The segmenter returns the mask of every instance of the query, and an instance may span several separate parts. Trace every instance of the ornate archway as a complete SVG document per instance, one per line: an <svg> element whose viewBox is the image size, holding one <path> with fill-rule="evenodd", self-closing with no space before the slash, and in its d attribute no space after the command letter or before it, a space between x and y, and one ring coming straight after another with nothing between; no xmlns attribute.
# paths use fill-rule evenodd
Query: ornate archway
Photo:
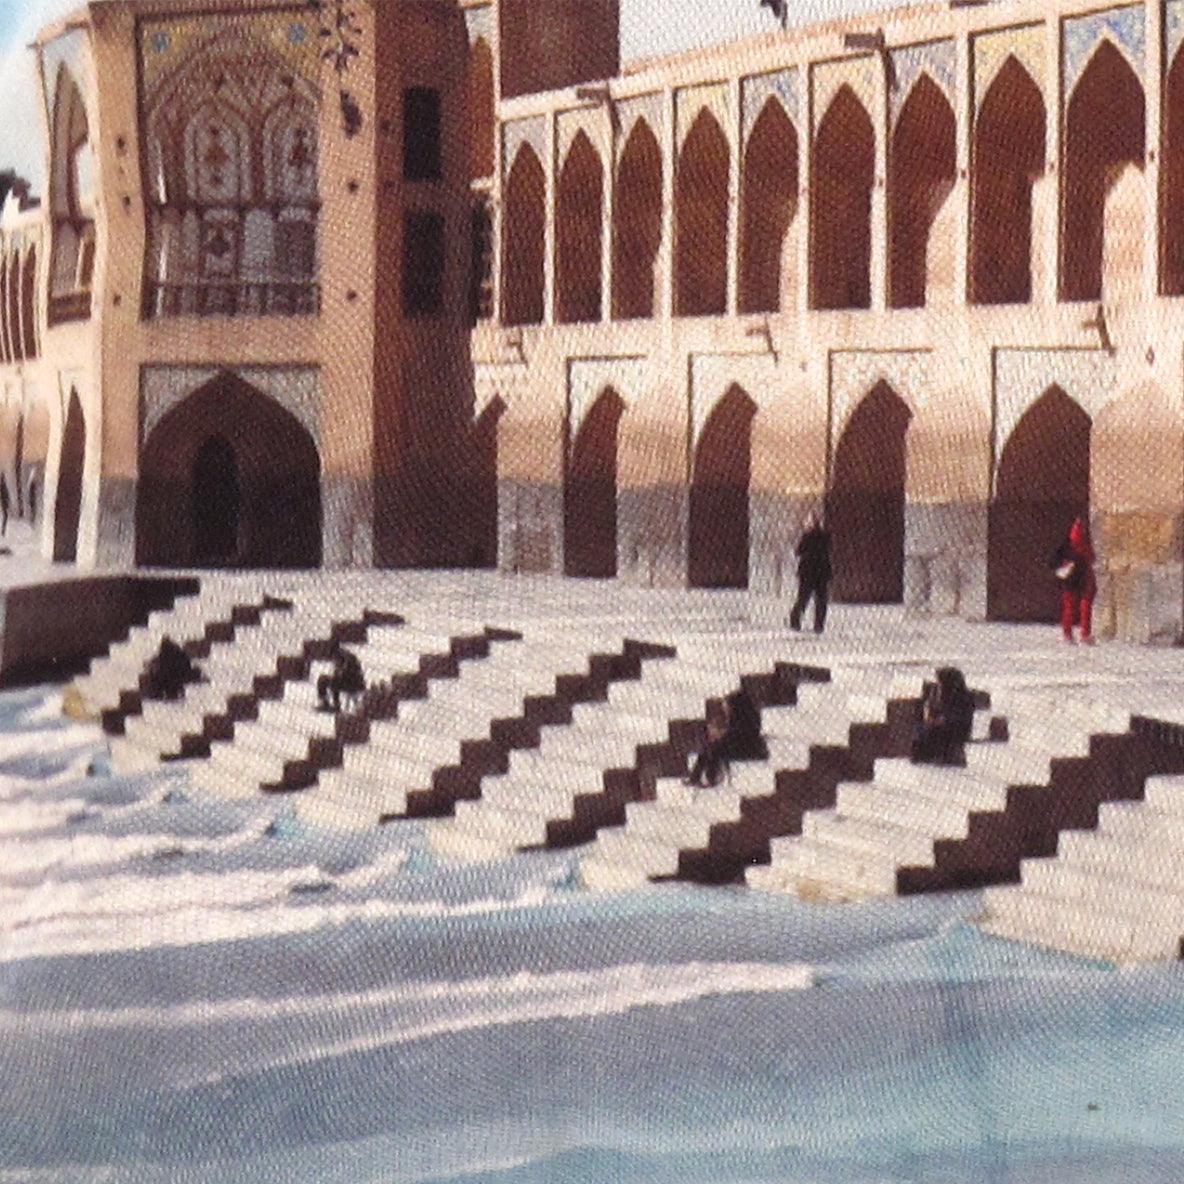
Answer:
<svg viewBox="0 0 1184 1184"><path fill-rule="evenodd" d="M152 432L142 451L137 500L137 562L144 566L254 568L316 568L322 562L322 518L319 453L309 433L291 413L237 376L223 372L166 414Z"/></svg>
<svg viewBox="0 0 1184 1184"><path fill-rule="evenodd" d="M1089 415L1059 387L1052 386L1025 412L1005 445L1000 457L990 514L988 556L988 615L995 620L1051 622L1055 620L1058 602L1048 560L1075 516L1089 512L1092 421Z"/></svg>
<svg viewBox="0 0 1184 1184"><path fill-rule="evenodd" d="M556 319L561 323L597 322L601 316L603 169L599 155L582 129L575 137L558 179L556 205Z"/></svg>
<svg viewBox="0 0 1184 1184"><path fill-rule="evenodd" d="M502 322L508 325L538 324L542 322L544 314L545 233L546 229L546 182L542 165L532 147L525 143L519 150L512 166L506 186L503 215Z"/></svg>

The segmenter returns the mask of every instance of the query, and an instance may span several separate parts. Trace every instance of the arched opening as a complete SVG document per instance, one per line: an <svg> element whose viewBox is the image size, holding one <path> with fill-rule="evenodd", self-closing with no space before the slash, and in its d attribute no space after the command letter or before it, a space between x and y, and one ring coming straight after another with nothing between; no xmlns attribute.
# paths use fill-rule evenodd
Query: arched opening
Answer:
<svg viewBox="0 0 1184 1184"><path fill-rule="evenodd" d="M502 321L508 325L540 324L544 315L545 256L545 175L538 157L530 145L525 144L519 149L507 181L503 213L502 294Z"/></svg>
<svg viewBox="0 0 1184 1184"><path fill-rule="evenodd" d="M494 568L498 565L499 536L499 423L505 411L505 403L496 396L483 410L473 427L473 452L475 479L471 482L473 538L471 566L475 568Z"/></svg>
<svg viewBox="0 0 1184 1184"><path fill-rule="evenodd" d="M618 166L613 217L613 316L617 319L647 318L654 316L655 296L655 266L662 235L662 155L656 138L645 120L638 120L631 132Z"/></svg>
<svg viewBox="0 0 1184 1184"><path fill-rule="evenodd" d="M927 74L922 74L906 99L893 132L888 173L889 263L889 304L895 308L915 308L925 306L929 241L934 221L953 188L956 174L956 130L954 113L946 96Z"/></svg>
<svg viewBox="0 0 1184 1184"><path fill-rule="evenodd" d="M80 524L86 444L86 426L80 400L76 391L71 389L66 418L63 428L54 514L53 556L55 561L73 563L77 558L79 528Z"/></svg>
<svg viewBox="0 0 1184 1184"><path fill-rule="evenodd" d="M22 324L20 259L18 252L12 251L7 266L7 278L5 286L7 307L6 316L13 360L18 362L25 359L24 345L25 341Z"/></svg>
<svg viewBox="0 0 1184 1184"><path fill-rule="evenodd" d="M78 86L64 63L58 67L52 118L52 148L49 186L52 244L49 317L50 324L89 317L94 244L93 203L93 175L87 110Z"/></svg>
<svg viewBox="0 0 1184 1184"><path fill-rule="evenodd" d="M870 117L852 90L845 84L837 93L820 124L813 148L811 191L811 307L818 309L862 309L870 307L871 203L875 165L875 136Z"/></svg>
<svg viewBox="0 0 1184 1184"><path fill-rule="evenodd" d="M38 356L38 339L36 321L36 273L37 261L35 248L30 248L25 257L21 278L21 320L24 339L24 353L26 358L33 359Z"/></svg>
<svg viewBox="0 0 1184 1184"><path fill-rule="evenodd" d="M592 322L601 318L602 263L603 167L599 156L585 133L581 130L575 137L559 177L556 210L557 232L556 283L557 320L561 323Z"/></svg>
<svg viewBox="0 0 1184 1184"><path fill-rule="evenodd" d="M1101 297L1106 195L1125 164L1142 166L1145 148L1144 95L1139 81L1123 54L1108 40L1103 39L1080 78L1069 101L1066 120L1062 243L1061 296L1067 300L1096 300Z"/></svg>
<svg viewBox="0 0 1184 1184"><path fill-rule="evenodd" d="M722 315L727 309L727 258L730 152L727 139L711 112L705 108L697 116L679 154L675 183L675 228L676 316Z"/></svg>
<svg viewBox="0 0 1184 1184"><path fill-rule="evenodd" d="M1184 53L1177 51L1165 82L1162 119L1163 125L1160 176L1159 212L1160 224L1160 290L1163 295L1184 295Z"/></svg>
<svg viewBox="0 0 1184 1184"><path fill-rule="evenodd" d="M881 381L863 398L850 417L836 448L825 513L831 534L834 575L832 598L840 603L899 603L903 600L905 526L906 440L912 413L904 401L886 381Z"/></svg>
<svg viewBox="0 0 1184 1184"><path fill-rule="evenodd" d="M484 179L493 176L496 133L494 103L493 60L489 45L484 38L478 38L470 48L468 69L470 146L470 174L472 179Z"/></svg>
<svg viewBox="0 0 1184 1184"><path fill-rule="evenodd" d="M619 428L624 409L624 402L613 389L605 389L587 413L572 443L565 488L565 570L568 577L611 578L617 575L617 477Z"/></svg>
<svg viewBox="0 0 1184 1184"><path fill-rule="evenodd" d="M237 460L233 446L222 435L211 435L200 445L194 461L191 488L190 518L194 537L194 554L198 566L220 567L233 563L239 548L241 498Z"/></svg>
<svg viewBox="0 0 1184 1184"><path fill-rule="evenodd" d="M167 413L152 432L142 452L137 497L137 561L144 566L255 568L316 568L322 563L322 520L319 453L310 435L292 413L233 374L223 373Z"/></svg>
<svg viewBox="0 0 1184 1184"><path fill-rule="evenodd" d="M798 141L795 129L779 100L772 98L767 101L754 126L745 151L742 192L740 310L747 313L778 311L782 304L783 254L787 235L797 209L798 179Z"/></svg>
<svg viewBox="0 0 1184 1184"><path fill-rule="evenodd" d="M1009 56L988 88L975 123L973 139L971 256L971 301L982 304L1025 303L1032 297L1032 187L1044 171L1046 112L1039 88L1014 56Z"/></svg>
<svg viewBox="0 0 1184 1184"><path fill-rule="evenodd" d="M988 556L988 613L993 620L1054 622L1057 614L1056 588L1049 567L1049 558L1075 516L1089 513L1092 421L1087 413L1061 389L1054 386L1044 393L1020 419L1001 453L990 512Z"/></svg>
<svg viewBox="0 0 1184 1184"><path fill-rule="evenodd" d="M695 453L689 512L689 584L697 588L743 588L748 586L749 564L751 454L753 420L757 410L752 398L738 386L733 386L715 407L702 430Z"/></svg>

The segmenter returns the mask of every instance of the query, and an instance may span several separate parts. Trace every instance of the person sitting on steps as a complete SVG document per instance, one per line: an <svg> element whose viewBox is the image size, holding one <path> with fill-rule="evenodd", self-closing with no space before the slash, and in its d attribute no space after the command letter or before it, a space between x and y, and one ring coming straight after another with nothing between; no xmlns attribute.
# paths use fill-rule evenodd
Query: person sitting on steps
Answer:
<svg viewBox="0 0 1184 1184"><path fill-rule="evenodd" d="M964 746L970 740L975 709L973 699L961 670L947 666L937 670L935 683L928 688L920 708L920 719L912 742L911 759L913 763L960 766L965 764Z"/></svg>
<svg viewBox="0 0 1184 1184"><path fill-rule="evenodd" d="M146 698L155 700L176 701L184 695L186 685L201 679L200 671L185 650L170 637L164 636L158 652L149 665L144 693Z"/></svg>
<svg viewBox="0 0 1184 1184"><path fill-rule="evenodd" d="M332 657L333 673L323 675L318 679L317 688L318 699L322 710L338 713L342 710L342 700L358 699L366 691L366 685L361 664L357 656L338 643L334 643Z"/></svg>
<svg viewBox="0 0 1184 1184"><path fill-rule="evenodd" d="M700 787L713 787L717 785L731 760L758 760L767 758L768 750L761 733L760 712L747 691L741 689L728 697L724 705L722 723L708 723L708 741L698 757L684 784Z"/></svg>

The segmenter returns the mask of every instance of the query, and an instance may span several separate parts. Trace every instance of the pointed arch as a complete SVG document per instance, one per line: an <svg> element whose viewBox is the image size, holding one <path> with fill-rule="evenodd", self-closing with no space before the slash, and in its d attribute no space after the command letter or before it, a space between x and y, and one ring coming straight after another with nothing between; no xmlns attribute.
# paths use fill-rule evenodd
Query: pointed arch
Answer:
<svg viewBox="0 0 1184 1184"><path fill-rule="evenodd" d="M727 257L730 150L727 138L712 113L705 107L696 118L679 154L675 182L675 252L676 316L723 315L727 310Z"/></svg>
<svg viewBox="0 0 1184 1184"><path fill-rule="evenodd" d="M617 507L618 452L619 431L625 405L619 394L610 387L602 392L588 411L572 442L565 484L565 570L568 577L611 578L618 574L617 545L618 530Z"/></svg>
<svg viewBox="0 0 1184 1184"><path fill-rule="evenodd" d="M782 307L783 254L787 235L797 211L799 178L798 137L793 124L779 99L770 96L757 119L745 150L743 172L740 248L741 254L740 292L740 312L774 312Z"/></svg>
<svg viewBox="0 0 1184 1184"><path fill-rule="evenodd" d="M688 571L690 586L705 588L747 588L749 577L751 459L753 422L758 407L739 385L733 385L713 409L701 432L695 451L689 510Z"/></svg>
<svg viewBox="0 0 1184 1184"><path fill-rule="evenodd" d="M496 568L498 564L499 544L499 427L507 406L500 397L494 397L485 407L473 425L472 436L472 452L475 478L469 484L472 508L471 519L473 534L471 565L476 568Z"/></svg>
<svg viewBox="0 0 1184 1184"><path fill-rule="evenodd" d="M316 443L294 415L232 373L221 373L169 411L151 433L142 450L137 495L137 562L145 566L252 568L317 568L322 556L321 465Z"/></svg>
<svg viewBox="0 0 1184 1184"><path fill-rule="evenodd" d="M1017 57L1010 54L989 86L975 120L972 151L971 300L979 304L1026 303L1032 298L1032 188L1044 171L1046 147L1046 111L1041 91Z"/></svg>
<svg viewBox="0 0 1184 1184"><path fill-rule="evenodd" d="M4 286L6 301L6 317L13 361L18 362L25 360L25 340L22 323L20 254L16 249L9 254L6 269L7 273Z"/></svg>
<svg viewBox="0 0 1184 1184"><path fill-rule="evenodd" d="M899 603L903 600L904 572L906 465L906 441L912 414L907 404L887 381L880 381L866 394L850 416L836 448L826 506L826 517L833 539L834 584L832 596L839 603Z"/></svg>
<svg viewBox="0 0 1184 1184"><path fill-rule="evenodd" d="M1061 387L1051 386L1021 417L1001 452L990 511L988 553L988 611L991 619L1050 622L1056 619L1056 591L1048 569L1048 560L1075 516L1089 512L1092 422L1090 416Z"/></svg>
<svg viewBox="0 0 1184 1184"><path fill-rule="evenodd" d="M35 359L39 353L39 337L37 329L36 312L37 250L35 246L30 246L25 256L21 272L21 321L24 338L24 352L27 359Z"/></svg>
<svg viewBox="0 0 1184 1184"><path fill-rule="evenodd" d="M90 288L93 265L94 231L91 203L92 170L88 115L81 91L64 62L58 70L51 124L52 153L50 166L49 205L51 217L50 323L89 318L90 313Z"/></svg>
<svg viewBox="0 0 1184 1184"><path fill-rule="evenodd" d="M820 124L812 150L811 199L811 307L818 309L861 309L870 307L871 201L875 168L875 135L869 115L850 87L845 85L839 89Z"/></svg>
<svg viewBox="0 0 1184 1184"><path fill-rule="evenodd" d="M888 165L889 305L894 308L924 307L926 300L928 247L935 219L952 191L956 176L956 120L948 98L927 73L921 73L905 101L893 131Z"/></svg>
<svg viewBox="0 0 1184 1184"><path fill-rule="evenodd" d="M1106 195L1123 165L1132 164L1142 168L1145 150L1144 93L1140 82L1123 53L1108 39L1102 39L1081 76L1068 103L1065 129L1061 255L1061 298L1068 300L1096 300L1101 297Z"/></svg>
<svg viewBox="0 0 1184 1184"><path fill-rule="evenodd" d="M544 317L546 190L545 174L538 156L529 144L523 144L516 155L506 186L503 214L502 290L502 321L508 325L540 324Z"/></svg>
<svg viewBox="0 0 1184 1184"><path fill-rule="evenodd" d="M86 423L77 391L71 388L61 439L54 515L53 556L55 562L74 563L77 559L86 449Z"/></svg>
<svg viewBox="0 0 1184 1184"><path fill-rule="evenodd" d="M591 322L601 320L602 278L602 229L604 172L600 156L583 130L575 135L559 177L556 202L556 320L561 323Z"/></svg>
<svg viewBox="0 0 1184 1184"><path fill-rule="evenodd" d="M1160 292L1165 295L1184 295L1184 49L1177 49L1164 83L1159 205L1160 243Z"/></svg>
<svg viewBox="0 0 1184 1184"><path fill-rule="evenodd" d="M469 146L470 176L475 180L491 177L494 173L496 130L494 99L494 77L492 52L486 38L478 38L470 47L468 64L469 124Z"/></svg>
<svg viewBox="0 0 1184 1184"><path fill-rule="evenodd" d="M656 263L662 233L663 193L663 169L662 154L656 137L645 119L638 119L629 135L617 171L613 219L613 316L617 319L648 318L654 316Z"/></svg>

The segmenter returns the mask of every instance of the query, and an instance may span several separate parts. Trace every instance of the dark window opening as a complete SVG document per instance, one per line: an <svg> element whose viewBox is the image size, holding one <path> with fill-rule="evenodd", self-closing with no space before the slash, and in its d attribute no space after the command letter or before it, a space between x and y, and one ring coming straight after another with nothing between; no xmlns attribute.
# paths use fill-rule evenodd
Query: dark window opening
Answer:
<svg viewBox="0 0 1184 1184"><path fill-rule="evenodd" d="M493 232L492 215L488 200L483 200L472 210L471 229L470 316L473 323L493 317Z"/></svg>
<svg viewBox="0 0 1184 1184"><path fill-rule="evenodd" d="M443 296L444 248L444 217L438 213L410 212L405 215L403 258L403 303L405 316L426 316L439 314L442 310Z"/></svg>
<svg viewBox="0 0 1184 1184"><path fill-rule="evenodd" d="M433 181L441 178L441 112L439 91L431 88L415 87L404 90L403 153L403 179L410 181Z"/></svg>

